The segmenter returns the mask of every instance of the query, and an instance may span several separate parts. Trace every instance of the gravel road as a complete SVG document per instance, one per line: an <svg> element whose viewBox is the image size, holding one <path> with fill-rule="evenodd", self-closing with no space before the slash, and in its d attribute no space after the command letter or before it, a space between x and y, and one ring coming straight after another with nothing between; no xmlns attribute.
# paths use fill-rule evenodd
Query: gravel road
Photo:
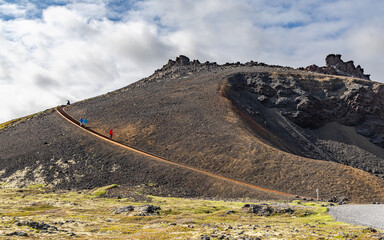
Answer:
<svg viewBox="0 0 384 240"><path fill-rule="evenodd" d="M334 217L336 221L349 223L371 227L380 229L384 230L384 205L340 205L342 206L331 207L329 213L330 215Z"/></svg>

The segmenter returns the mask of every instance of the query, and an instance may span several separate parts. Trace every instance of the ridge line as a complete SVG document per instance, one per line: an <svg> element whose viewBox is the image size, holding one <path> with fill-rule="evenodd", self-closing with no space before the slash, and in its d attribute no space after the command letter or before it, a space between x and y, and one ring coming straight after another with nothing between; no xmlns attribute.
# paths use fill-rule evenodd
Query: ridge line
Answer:
<svg viewBox="0 0 384 240"><path fill-rule="evenodd" d="M236 180L212 173L194 168L189 166L171 161L151 153L126 145L122 144L103 135L93 130L79 125L79 122L72 117L63 109L65 105L63 105L56 108L56 112L62 117L71 123L82 129L103 140L111 143L134 152L151 158L157 161L176 166L193 171L201 173L208 176L231 182L249 187L255 189L265 191L271 193L283 195L288 196L295 196L295 195L265 188Z"/></svg>

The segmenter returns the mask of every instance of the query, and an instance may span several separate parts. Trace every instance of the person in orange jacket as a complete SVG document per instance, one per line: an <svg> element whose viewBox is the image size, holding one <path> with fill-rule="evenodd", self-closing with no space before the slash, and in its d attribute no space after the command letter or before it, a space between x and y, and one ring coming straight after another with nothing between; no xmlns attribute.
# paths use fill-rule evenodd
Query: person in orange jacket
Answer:
<svg viewBox="0 0 384 240"><path fill-rule="evenodd" d="M109 132L110 138L111 140L113 136L113 132L112 127Z"/></svg>

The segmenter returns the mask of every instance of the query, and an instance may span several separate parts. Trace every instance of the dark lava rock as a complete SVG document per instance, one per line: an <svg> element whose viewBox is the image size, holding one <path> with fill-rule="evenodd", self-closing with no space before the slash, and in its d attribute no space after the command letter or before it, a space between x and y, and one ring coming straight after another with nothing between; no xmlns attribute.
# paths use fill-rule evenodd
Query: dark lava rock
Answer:
<svg viewBox="0 0 384 240"><path fill-rule="evenodd" d="M5 234L5 236L21 236L26 237L29 235L27 233L20 231L16 231L11 233Z"/></svg>
<svg viewBox="0 0 384 240"><path fill-rule="evenodd" d="M189 58L183 55L180 55L178 58L177 56L175 61L170 59L167 64L163 66L163 68L159 71L163 70L166 70L172 67L173 66L186 66L191 64L189 63L191 63ZM195 60L194 59L193 64L201 64L197 61L199 60Z"/></svg>
<svg viewBox="0 0 384 240"><path fill-rule="evenodd" d="M155 215L159 214L158 210L161 210L161 208L157 206L149 205L144 205L135 208L135 211L139 212L139 215L142 216L146 216Z"/></svg>
<svg viewBox="0 0 384 240"><path fill-rule="evenodd" d="M274 213L274 209L268 205L251 205L249 211L256 214L260 216L269 216Z"/></svg>
<svg viewBox="0 0 384 240"><path fill-rule="evenodd" d="M179 65L183 66L191 64L190 63L190 59L187 57L183 55L180 55L180 56L176 58L176 64Z"/></svg>
<svg viewBox="0 0 384 240"><path fill-rule="evenodd" d="M307 76L293 75L287 76L283 74L278 75L266 72L258 72L260 73L241 74L237 74L229 79L233 89L237 92L244 92L243 96L249 96L250 99L257 99L264 107L278 109L279 113L293 122L302 128L312 129L316 129L332 122L336 122L342 125L355 127L356 132L367 138L373 143L380 147L384 147L384 129L383 125L384 111L384 86L373 82L355 79L350 81L340 79L336 77L333 79L324 77L324 81L315 80L314 76ZM246 111L252 107L249 104L249 99L242 101L237 95L236 102L237 107ZM323 160L328 157L321 153L315 153L323 156L305 156ZM363 170L377 174L383 173L380 169ZM311 149L305 149L306 152L311 152Z"/></svg>
<svg viewBox="0 0 384 240"><path fill-rule="evenodd" d="M279 208L275 209L275 212L281 214L286 214L284 213L293 214L294 212L295 211L291 208Z"/></svg>
<svg viewBox="0 0 384 240"><path fill-rule="evenodd" d="M155 215L159 214L158 210L161 210L161 208L157 206L150 205L136 206L137 207L132 206L128 205L130 206L123 206L118 208L114 210L114 214L118 214L135 211L136 212L137 212L139 216L146 216Z"/></svg>
<svg viewBox="0 0 384 240"><path fill-rule="evenodd" d="M290 214L294 213L294 210L290 208L278 207L274 207L267 204L263 204L257 205L252 204L248 206L250 207L245 207L244 205L243 209L247 209L248 212L258 214L256 215L263 216L269 216L276 213L277 214Z"/></svg>
<svg viewBox="0 0 384 240"><path fill-rule="evenodd" d="M333 203L338 203L340 205L344 204L350 201L349 200L347 197L345 197L334 196L330 198L329 197L328 202Z"/></svg>
<svg viewBox="0 0 384 240"><path fill-rule="evenodd" d="M200 239L203 240L210 240L211 238L207 235L201 235Z"/></svg>
<svg viewBox="0 0 384 240"><path fill-rule="evenodd" d="M367 232L376 233L377 231L377 230L371 227L369 227L367 228L362 230L363 232Z"/></svg>
<svg viewBox="0 0 384 240"><path fill-rule="evenodd" d="M370 80L370 75L364 74L364 70L359 64L356 68L353 61L344 62L341 58L341 54L330 54L326 57L325 62L326 60L326 66L320 67L319 67L315 65L311 65L305 68L305 70L315 72L334 75L347 76L360 78L368 80Z"/></svg>
<svg viewBox="0 0 384 240"><path fill-rule="evenodd" d="M115 210L114 209L114 214L119 214L127 212L130 212L134 210L135 208L135 207L128 205L130 206L124 206L120 207Z"/></svg>
<svg viewBox="0 0 384 240"><path fill-rule="evenodd" d="M58 228L54 226L47 224L43 222L29 221L18 221L17 219L16 224L19 226L28 226L35 229L40 230L49 230L47 229L58 231Z"/></svg>

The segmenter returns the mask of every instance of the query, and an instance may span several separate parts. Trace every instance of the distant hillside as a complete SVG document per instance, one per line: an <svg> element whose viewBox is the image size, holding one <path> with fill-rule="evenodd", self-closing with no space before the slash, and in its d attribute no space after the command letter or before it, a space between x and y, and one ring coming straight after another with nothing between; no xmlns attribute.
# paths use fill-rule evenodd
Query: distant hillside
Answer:
<svg viewBox="0 0 384 240"><path fill-rule="evenodd" d="M384 202L384 182L380 177L384 154L380 137L380 128L369 133L367 129L378 127L382 124L380 95L383 84L353 78L328 75L253 62L219 65L215 63L201 63L182 56L170 62L151 76L119 90L70 105L65 109L73 118L87 117L89 121L88 127L107 136L109 128L113 128L115 140L178 163L243 182L282 192L314 197L318 188L322 197L327 198L334 196L347 197L354 202ZM91 188L115 183L130 186L140 184L155 186L152 190L165 195L219 197L254 197L262 199L277 199L283 196L247 188L240 185L219 180L191 171L160 163L104 142L70 124L54 112L48 112L37 117L0 131L0 175L6 186L37 183L46 183L59 188Z"/></svg>

